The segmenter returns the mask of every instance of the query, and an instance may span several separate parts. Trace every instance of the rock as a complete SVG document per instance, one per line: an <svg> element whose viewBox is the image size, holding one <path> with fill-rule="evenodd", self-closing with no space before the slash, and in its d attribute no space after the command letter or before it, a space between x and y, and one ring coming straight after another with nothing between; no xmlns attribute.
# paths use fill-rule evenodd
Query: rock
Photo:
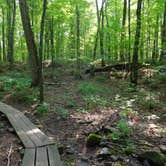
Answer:
<svg viewBox="0 0 166 166"><path fill-rule="evenodd" d="M109 148L105 147L103 148L99 151L99 152L97 156L97 158L99 158L103 160L103 159L107 159L111 154Z"/></svg>
<svg viewBox="0 0 166 166"><path fill-rule="evenodd" d="M118 160L118 156L112 155L110 157L113 162L117 161Z"/></svg>
<svg viewBox="0 0 166 166"><path fill-rule="evenodd" d="M164 145L160 145L159 147L161 152L164 154L166 154L166 146Z"/></svg>
<svg viewBox="0 0 166 166"><path fill-rule="evenodd" d="M113 166L123 166L120 162L116 162L111 165Z"/></svg>
<svg viewBox="0 0 166 166"><path fill-rule="evenodd" d="M101 136L93 133L89 135L87 139L87 146L92 147L100 144L100 142L102 138Z"/></svg>
<svg viewBox="0 0 166 166"><path fill-rule="evenodd" d="M153 151L149 151L145 152L139 155L138 158L140 161L144 161L147 160L148 161L150 165L159 166L164 166L164 165L166 162L166 157L165 157L161 155L157 152Z"/></svg>
<svg viewBox="0 0 166 166"><path fill-rule="evenodd" d="M21 155L23 155L25 151L25 149L21 148L20 147L19 151Z"/></svg>
<svg viewBox="0 0 166 166"><path fill-rule="evenodd" d="M144 166L150 166L149 162L146 160L144 160L143 165Z"/></svg>
<svg viewBox="0 0 166 166"><path fill-rule="evenodd" d="M165 122L166 116L166 114L162 114L164 115L161 115L159 120L157 121L161 123L164 122Z"/></svg>
<svg viewBox="0 0 166 166"><path fill-rule="evenodd" d="M14 128L8 128L7 130L12 133L16 132L15 131Z"/></svg>
<svg viewBox="0 0 166 166"><path fill-rule="evenodd" d="M81 158L78 163L78 166L90 166L90 164L88 160L89 159Z"/></svg>
<svg viewBox="0 0 166 166"><path fill-rule="evenodd" d="M105 139L101 139L100 144L101 147L109 147L110 141L111 140Z"/></svg>
<svg viewBox="0 0 166 166"><path fill-rule="evenodd" d="M72 147L68 145L66 148L66 153L71 155L75 153L74 147L73 149Z"/></svg>
<svg viewBox="0 0 166 166"><path fill-rule="evenodd" d="M112 162L106 161L104 162L104 166L112 166Z"/></svg>

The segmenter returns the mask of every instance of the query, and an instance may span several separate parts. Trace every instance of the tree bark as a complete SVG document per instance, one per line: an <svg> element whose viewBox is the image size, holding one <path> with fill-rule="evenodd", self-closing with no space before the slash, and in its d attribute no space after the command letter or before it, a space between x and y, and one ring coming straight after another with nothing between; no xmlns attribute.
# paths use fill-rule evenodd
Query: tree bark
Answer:
<svg viewBox="0 0 166 166"><path fill-rule="evenodd" d="M15 0L13 0L12 4L10 1L7 1L8 7L8 20L9 18L8 23L8 53L7 51L8 63L9 61L11 68L14 62L14 33L15 25L16 9L16 4ZM11 15L11 11L12 9L12 13Z"/></svg>
<svg viewBox="0 0 166 166"><path fill-rule="evenodd" d="M26 42L29 54L30 59L31 71L32 77L32 81L31 86L38 86L40 82L39 66L38 53L34 38L34 34L33 34L30 22L29 13L27 4L26 0L19 0L19 4L21 15L23 27L25 35Z"/></svg>
<svg viewBox="0 0 166 166"><path fill-rule="evenodd" d="M155 64L157 60L158 54L158 40L159 26L159 15L157 15L156 20L156 26L154 32L154 36L153 47L152 56L152 60L153 64Z"/></svg>
<svg viewBox="0 0 166 166"><path fill-rule="evenodd" d="M40 97L40 103L43 103L44 99L44 93L43 78L43 68L42 64L43 58L43 40L44 28L45 20L46 10L47 4L47 0L43 0L43 10L41 19L40 28L40 36L39 51L39 70L40 86L40 94L39 99Z"/></svg>
<svg viewBox="0 0 166 166"><path fill-rule="evenodd" d="M80 74L81 69L80 64L81 66L80 61L80 14L78 6L78 4L76 4L76 14L77 18L76 16L77 30L77 43L76 47L77 51L77 71L76 76L79 78L81 78L81 72Z"/></svg>
<svg viewBox="0 0 166 166"><path fill-rule="evenodd" d="M120 56L120 60L123 61L125 60L125 55L124 57L125 51L124 52L125 47L124 41L125 37L125 30L126 20L127 6L127 0L124 0L123 14L122 25L121 40Z"/></svg>
<svg viewBox="0 0 166 166"><path fill-rule="evenodd" d="M135 40L133 54L133 58L132 63L133 63L132 67L131 78L131 82L135 84L136 85L137 85L138 79L138 56L139 46L140 40L141 24L141 12L142 4L142 0L138 0L137 7L137 13L136 11L137 19L136 32L135 36Z"/></svg>
<svg viewBox="0 0 166 166"><path fill-rule="evenodd" d="M4 62L8 59L6 57L6 53L5 40L5 19L4 15L5 15L4 9L2 6L2 42L3 56L3 60Z"/></svg>
<svg viewBox="0 0 166 166"><path fill-rule="evenodd" d="M130 50L131 52L131 9L130 4L131 6L131 2L132 1L128 0L128 37L129 35L128 40L129 40L128 43L129 43L128 48L128 61L130 64L131 60L131 55Z"/></svg>
<svg viewBox="0 0 166 166"><path fill-rule="evenodd" d="M162 34L161 39L161 50L160 61L163 61L164 60L165 62L166 58L166 0L165 1L164 11L163 18L163 22L161 30L161 36Z"/></svg>

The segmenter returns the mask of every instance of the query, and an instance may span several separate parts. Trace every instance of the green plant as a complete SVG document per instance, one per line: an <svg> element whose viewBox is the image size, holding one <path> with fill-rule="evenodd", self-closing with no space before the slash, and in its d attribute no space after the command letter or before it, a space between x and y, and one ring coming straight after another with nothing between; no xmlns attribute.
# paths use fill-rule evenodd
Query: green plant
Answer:
<svg viewBox="0 0 166 166"><path fill-rule="evenodd" d="M43 103L39 105L35 111L36 114L40 116L42 116L46 114L47 112L48 114L48 109L49 109L48 105L45 103Z"/></svg>
<svg viewBox="0 0 166 166"><path fill-rule="evenodd" d="M68 118L69 114L68 110L61 106L58 106L58 108L57 106L55 110L58 116L58 119L66 120Z"/></svg>
<svg viewBox="0 0 166 166"><path fill-rule="evenodd" d="M94 83L86 82L82 82L84 83L80 83L77 88L77 91L83 95L85 96L87 95L91 95L100 94L98 93L102 92L102 90L100 86Z"/></svg>
<svg viewBox="0 0 166 166"><path fill-rule="evenodd" d="M82 113L92 112L92 110L88 110L81 107L82 108L79 108L75 111Z"/></svg>
<svg viewBox="0 0 166 166"><path fill-rule="evenodd" d="M131 153L135 153L136 149L135 145L132 143L131 142L129 139L126 143L126 146L122 148L123 152L127 154L128 155L133 154Z"/></svg>
<svg viewBox="0 0 166 166"><path fill-rule="evenodd" d="M89 110L93 109L93 108L98 106L101 107L106 107L108 104L108 102L105 98L98 95L90 95L88 96L84 96L83 98L86 103L87 109Z"/></svg>
<svg viewBox="0 0 166 166"><path fill-rule="evenodd" d="M109 133L107 137L115 141L118 141L123 138L123 139L127 139L132 133L132 128L130 127L129 126L126 120L124 119L122 119L118 121L116 127L114 131L111 132L113 133Z"/></svg>
<svg viewBox="0 0 166 166"><path fill-rule="evenodd" d="M31 104L36 101L38 100L38 93L37 89L21 86L17 86L14 90L13 94L12 92L12 97L13 97L15 101L20 102L27 104Z"/></svg>
<svg viewBox="0 0 166 166"><path fill-rule="evenodd" d="M137 116L138 114L138 112L133 110L132 108L125 108L124 110L119 113L121 117L128 118L132 118Z"/></svg>
<svg viewBox="0 0 166 166"><path fill-rule="evenodd" d="M117 125L117 129L118 128L120 132L122 137L124 137L129 136L132 132L131 126L130 128L126 120L124 119L123 119L119 121Z"/></svg>

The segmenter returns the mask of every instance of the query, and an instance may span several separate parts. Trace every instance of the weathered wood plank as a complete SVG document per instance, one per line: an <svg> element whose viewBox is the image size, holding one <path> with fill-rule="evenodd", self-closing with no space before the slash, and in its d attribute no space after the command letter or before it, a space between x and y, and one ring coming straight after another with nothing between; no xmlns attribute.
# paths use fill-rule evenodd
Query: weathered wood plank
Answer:
<svg viewBox="0 0 166 166"><path fill-rule="evenodd" d="M7 116L9 115L13 116L17 119L19 119L19 123L20 123L19 126L21 126L21 129L20 129L23 133L23 125L24 127L25 134L27 134L29 138L30 137L33 142L34 142L35 146L42 146L54 143L50 141L47 136L32 123L24 114L12 107L0 102L0 111L1 111L7 115ZM19 129L18 125L14 125L13 123L13 126L17 126L17 130L16 131L20 133L19 130ZM14 121L17 123L18 123L18 121ZM20 120L21 118L22 120L21 122ZM25 145L26 147L28 146L26 145Z"/></svg>
<svg viewBox="0 0 166 166"><path fill-rule="evenodd" d="M1 102L0 103L0 111L7 115L7 114L14 113L20 113L18 110L12 107Z"/></svg>
<svg viewBox="0 0 166 166"><path fill-rule="evenodd" d="M25 149L24 158L23 159L22 166L35 166L35 149Z"/></svg>
<svg viewBox="0 0 166 166"><path fill-rule="evenodd" d="M49 164L48 160L47 151L47 147L45 146L46 147L41 147L37 148L36 157L36 165L34 166L50 166L47 164Z"/></svg>
<svg viewBox="0 0 166 166"><path fill-rule="evenodd" d="M36 147L35 146L35 145L33 141L28 136L24 130L25 130L23 125L19 123L20 119L16 118L14 118L16 117L10 114L7 115L7 116L10 122L14 128L15 128L16 132L23 143L25 147L30 148Z"/></svg>
<svg viewBox="0 0 166 166"><path fill-rule="evenodd" d="M16 132L22 141L24 145L26 148L24 156L22 166L61 166L63 165L61 161L59 153L57 149L56 145L51 145L53 144L45 134L39 129L22 113L16 109L12 107L0 102L0 111L5 114L8 118L13 127L15 128ZM33 148L31 149L28 148Z"/></svg>
<svg viewBox="0 0 166 166"><path fill-rule="evenodd" d="M21 113L21 117L24 122L29 128L32 132L32 134L33 134L35 138L34 139L34 143L35 141L36 146L42 146L47 145L52 143L44 133L31 122L27 117L22 114ZM41 140L36 142L36 138L35 140L36 136L38 140Z"/></svg>
<svg viewBox="0 0 166 166"><path fill-rule="evenodd" d="M59 153L57 148L56 145L49 145L48 148L48 154L49 162L50 166L62 166L63 164L61 161Z"/></svg>
<svg viewBox="0 0 166 166"><path fill-rule="evenodd" d="M20 120L20 125L22 125L26 134L27 134L30 139L31 137L31 139L34 143L36 147L38 146L42 146L44 145L42 141L38 136L38 132L42 132L35 126L32 126L34 125L30 122L31 123L25 123L25 119L26 117L22 114L23 115L19 115L18 117Z"/></svg>

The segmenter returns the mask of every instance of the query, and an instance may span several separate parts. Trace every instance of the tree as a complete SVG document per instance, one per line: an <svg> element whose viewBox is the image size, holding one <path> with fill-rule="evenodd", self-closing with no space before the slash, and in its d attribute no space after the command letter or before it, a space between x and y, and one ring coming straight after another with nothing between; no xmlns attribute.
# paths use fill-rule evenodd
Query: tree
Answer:
<svg viewBox="0 0 166 166"><path fill-rule="evenodd" d="M166 60L166 0L165 0L164 7L163 22L161 30L161 36L162 34L161 39L161 48L162 48L160 57L160 61Z"/></svg>
<svg viewBox="0 0 166 166"><path fill-rule="evenodd" d="M29 54L30 63L31 67L32 81L31 86L38 86L40 81L40 74L39 70L40 70L39 66L38 53L34 38L34 35L31 27L29 15L28 6L26 0L19 0L19 4L21 15L23 27L25 35L26 42Z"/></svg>
<svg viewBox="0 0 166 166"><path fill-rule="evenodd" d="M8 50L7 55L8 61L10 64L10 66L12 66L14 61L14 54L13 56L14 52L14 31L15 25L16 9L16 4L15 0L10 1L8 0L7 0L8 12L7 17L8 15ZM12 9L12 13L11 15L11 11Z"/></svg>
<svg viewBox="0 0 166 166"><path fill-rule="evenodd" d="M134 48L133 53L133 57L132 61L133 65L131 73L131 82L135 84L136 85L137 85L138 77L138 54L140 39L141 23L141 14L142 0L138 0L137 5L137 11L136 13L137 17L136 32L135 37Z"/></svg>
<svg viewBox="0 0 166 166"><path fill-rule="evenodd" d="M43 81L43 70L42 72L43 68L42 70L43 53L43 42L44 26L45 20L46 10L47 4L47 0L43 0L43 10L41 19L40 30L40 37L39 52L39 70L40 86L40 103L43 103L44 99L44 94L43 90L44 92Z"/></svg>
<svg viewBox="0 0 166 166"><path fill-rule="evenodd" d="M76 17L77 31L77 36L76 34L77 38L77 42L76 46L77 44L76 48L77 60L77 75L75 75L79 78L81 78L81 72L80 74L81 69L80 64L81 66L80 61L80 14L78 4L76 4Z"/></svg>
<svg viewBox="0 0 166 166"><path fill-rule="evenodd" d="M124 0L123 14L122 25L121 40L120 56L120 60L123 61L124 61L125 57L124 58L125 50L124 52L125 46L124 42L125 36L125 27L126 21L127 7L127 0Z"/></svg>

